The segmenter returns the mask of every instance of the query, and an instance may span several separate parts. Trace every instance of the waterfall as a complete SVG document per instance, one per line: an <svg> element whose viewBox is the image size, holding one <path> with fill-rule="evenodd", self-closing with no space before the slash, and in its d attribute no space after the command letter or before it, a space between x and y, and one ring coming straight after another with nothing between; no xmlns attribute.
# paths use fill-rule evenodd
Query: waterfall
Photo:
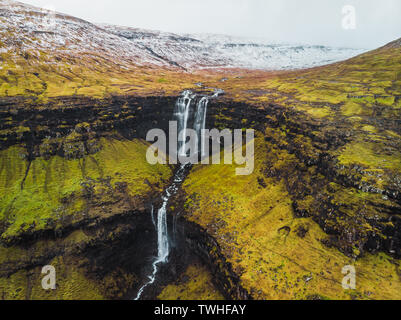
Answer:
<svg viewBox="0 0 401 320"><path fill-rule="evenodd" d="M163 203L161 207L158 211L157 218L158 249L158 255L152 265L153 270L152 274L148 277L149 281L142 286L138 292L137 296L134 300L139 300L143 293L144 289L151 285L155 282L158 269L159 265L167 262L170 251L168 237L167 210L168 203L171 196L175 194L178 190L179 186L183 181L185 177L186 166L184 165L179 168L174 177L173 183L167 188L163 197Z"/></svg>
<svg viewBox="0 0 401 320"><path fill-rule="evenodd" d="M158 255L152 265L153 271L149 277L149 281L142 286L139 291L135 300L140 300L144 290L155 282L158 270L158 266L167 262L170 253L170 249L168 235L167 210L168 204L171 197L176 194L180 186L185 179L188 165L185 165L181 165L175 174L172 184L167 188L162 199L163 203L157 214L157 221L155 221L153 213L153 205L152 208L152 221L157 229L157 233ZM180 98L177 100L175 108L174 116L178 122L178 132L183 131L185 138L189 121L192 101L197 97L190 91L184 91ZM203 97L198 101L194 118L194 129L198 134L198 140L201 136L202 129L205 129L206 124L207 108L209 100L209 97ZM186 143L182 142L177 148L181 155L185 155L185 149ZM212 98L217 97L222 91L216 91ZM204 150L204 142L202 138L202 150Z"/></svg>
<svg viewBox="0 0 401 320"><path fill-rule="evenodd" d="M205 157L204 151L205 153L205 141L202 135L202 130L204 130L206 126L206 120L208 101L209 103L209 98L207 97L202 97L198 103L197 106L197 110L195 116L194 129L197 133L198 138L200 141L200 149L203 157L204 155Z"/></svg>

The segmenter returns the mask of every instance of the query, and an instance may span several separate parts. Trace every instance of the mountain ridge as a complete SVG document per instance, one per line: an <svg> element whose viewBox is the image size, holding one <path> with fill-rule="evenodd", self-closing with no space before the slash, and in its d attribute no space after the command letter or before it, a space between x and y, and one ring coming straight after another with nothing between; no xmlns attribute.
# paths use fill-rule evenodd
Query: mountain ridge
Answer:
<svg viewBox="0 0 401 320"><path fill-rule="evenodd" d="M321 46L268 44L264 42L257 43L253 40L240 40L236 37L213 35L182 35L166 32L94 23L62 13L50 11L10 0L0 2L1 15L3 19L3 28L9 29L9 33L5 33L10 39L4 43L9 47L3 45L2 51L17 49L20 43L19 49L32 50L51 50L68 55L68 50L88 51L93 55L97 55L122 64L145 65L152 66L189 69L212 68L232 68L236 67L273 70L282 69L303 68L341 60L361 52L362 50L334 48ZM289 57L285 59L277 58L284 55Z"/></svg>

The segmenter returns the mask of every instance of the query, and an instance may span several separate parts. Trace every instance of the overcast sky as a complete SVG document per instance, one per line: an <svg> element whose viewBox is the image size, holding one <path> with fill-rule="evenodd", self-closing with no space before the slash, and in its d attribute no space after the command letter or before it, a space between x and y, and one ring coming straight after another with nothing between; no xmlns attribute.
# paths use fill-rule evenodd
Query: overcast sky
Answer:
<svg viewBox="0 0 401 320"><path fill-rule="evenodd" d="M375 48L401 37L401 0L395 0L95 0L23 0L23 2L42 7L54 7L57 11L65 13L94 22L106 23L181 33L213 33L266 38L271 41L355 47L362 48ZM342 26L344 16L342 10L345 5L354 5L356 14L356 29L346 30Z"/></svg>

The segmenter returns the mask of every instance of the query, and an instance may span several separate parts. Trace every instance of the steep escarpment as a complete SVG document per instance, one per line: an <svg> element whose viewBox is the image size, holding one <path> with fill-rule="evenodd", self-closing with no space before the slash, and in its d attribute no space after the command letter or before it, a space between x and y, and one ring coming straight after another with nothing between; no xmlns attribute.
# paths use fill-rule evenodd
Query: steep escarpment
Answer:
<svg viewBox="0 0 401 320"><path fill-rule="evenodd" d="M189 266L182 274L162 290L161 294L157 298L160 300L199 300L203 301L208 300L223 300L223 297L216 288L214 284L212 275L208 269L204 267L202 263L196 262Z"/></svg>
<svg viewBox="0 0 401 320"><path fill-rule="evenodd" d="M0 117L1 121L0 128L1 150L20 143L31 147L32 157L41 156L51 156L56 154L69 158L77 158L91 152L90 141L115 132L126 138L132 138L145 139L147 131L153 128L166 129L174 107L175 97L150 96L146 97L124 96L112 96L106 99L97 99L81 96L51 98L48 102L39 102L33 97L4 97L0 99ZM83 142L81 146L72 150L70 155L67 147L62 146L72 141Z"/></svg>
<svg viewBox="0 0 401 320"><path fill-rule="evenodd" d="M83 199L94 198L97 192L116 194L127 192L132 196L147 194L151 191L160 192L163 188L163 184L158 184L158 176L153 175L159 171L159 177L167 182L171 172L170 168L165 166L153 167L148 164L145 157L147 144L142 142L150 128L167 126L173 104L170 98L126 99L122 98L109 101L102 101L79 99L60 99L56 103L43 106L27 106L26 102L20 110L16 104L2 110L2 117L9 120L2 122L3 143L2 148L2 173L4 177L4 191L14 190L14 193L8 192L9 203L3 202L3 215L13 216L9 206L19 206L15 196L31 192L38 195L36 202L41 203L40 198L45 192L51 195L45 199L52 201L59 201L58 205L65 203L67 207L76 202L76 206L72 211L84 206ZM25 200L20 204L28 210ZM56 209L49 205L49 211ZM41 211L43 221L46 215ZM13 222L13 228L20 228ZM14 214L18 216L27 216L24 214ZM131 162L136 164L130 167ZM28 225L25 229L31 229Z"/></svg>
<svg viewBox="0 0 401 320"><path fill-rule="evenodd" d="M215 249L226 258L229 266L226 270L232 269L239 278L239 286L244 288L252 297L259 299L272 299L287 298L303 299L315 297L342 298L396 298L399 293L399 263L391 257L381 253L373 255L361 250L359 259L355 259L341 253L338 249L342 245L341 229L343 225L339 222L335 225L340 231L331 236L323 231L312 217L299 217L294 209L294 200L285 178L264 173L270 168L271 163L264 163L262 155L266 156L272 151L277 153L265 142L262 135L255 142L259 146L255 157L257 162L254 174L248 177L236 177L235 167L225 166L198 167L190 174L184 185L185 197L185 210L181 214L187 219L203 226L217 242L212 246L208 246L206 251L211 253ZM342 276L341 271L345 265L355 265L359 271L358 282L358 291L352 292L343 290L341 283ZM287 165L296 165L296 159L284 151L281 154L273 154L276 166L285 166L289 158L293 160ZM342 211L332 211L340 221ZM368 230L372 228L366 224L361 226ZM346 244L352 245L352 240Z"/></svg>
<svg viewBox="0 0 401 320"><path fill-rule="evenodd" d="M335 120L314 119L293 110L288 110L278 105L272 105L257 108L238 103L220 101L217 108L211 107L211 117L215 119L215 126L234 128L239 126L253 127L263 133L265 139L272 148L264 158L266 165L264 176L285 179L286 187L294 201L294 209L299 217L311 216L329 233L339 237L337 245L345 254L359 256L358 251L368 250L373 252L382 250L399 256L399 221L398 214L400 209L399 186L399 165L398 140L393 138L386 142L382 141L380 146L375 138L365 134L366 128L351 128L345 123L336 123ZM365 168L358 161L357 152L363 154L371 169ZM328 213L340 212L345 221L333 220L339 218ZM288 163L281 167L278 162L283 156ZM387 129L397 130L397 126L386 124ZM354 142L356 136L366 144ZM363 211L361 217L350 213ZM364 150L365 145L373 149ZM367 226L364 231L360 224ZM382 169L378 162L382 160Z"/></svg>
<svg viewBox="0 0 401 320"><path fill-rule="evenodd" d="M243 288L238 275L232 268L231 264L226 258L214 236L197 223L193 223L184 216L179 215L174 218L177 219L177 226L176 233L179 235L178 238L192 253L199 257L204 265L213 277L211 283L218 289L222 296L229 300L248 300L253 297Z"/></svg>
<svg viewBox="0 0 401 320"><path fill-rule="evenodd" d="M107 101L81 98L60 98L44 105L29 103L29 99L2 98L2 143L0 152L1 198L0 204L1 236L1 287L4 298L44 298L43 293L35 286L40 286L40 266L53 263L65 272L60 277L60 290L45 297L52 298L121 298L136 286L141 280L146 259L154 254L155 235L150 214L152 205L160 203L160 195L172 177L172 169L168 166L150 166L146 159L147 144L143 139L150 128L167 126L174 105L168 97L129 98L117 97ZM143 242L143 234L148 234L147 242ZM36 284L24 286L25 281ZM76 286L76 290L71 292L70 286Z"/></svg>
<svg viewBox="0 0 401 320"><path fill-rule="evenodd" d="M0 289L0 294L2 299L34 300L39 299L51 300L56 299L66 300L75 299L114 299L131 298L142 280L144 263L148 257L154 256L154 244L156 238L149 214L144 211L132 211L108 220L101 220L62 235L55 235L22 244L9 247L1 246ZM56 271L57 289L48 291L43 289L41 282L43 277L41 270L44 265L52 265ZM143 235L147 237L147 241L143 242Z"/></svg>

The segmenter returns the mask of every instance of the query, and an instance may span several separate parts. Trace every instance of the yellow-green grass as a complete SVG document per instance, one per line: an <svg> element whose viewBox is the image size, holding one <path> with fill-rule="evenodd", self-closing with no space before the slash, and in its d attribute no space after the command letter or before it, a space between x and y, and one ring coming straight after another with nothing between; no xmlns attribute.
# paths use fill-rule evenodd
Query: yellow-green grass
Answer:
<svg viewBox="0 0 401 320"><path fill-rule="evenodd" d="M147 164L146 156L147 144L138 140L131 141L105 138L100 140L101 149L97 154L87 156L81 159L68 160L59 156L54 156L49 159L37 158L30 163L27 159L25 149L15 146L0 152L0 220L7 230L1 235L3 239L29 231L35 231L50 228L62 228L64 219L71 218L75 221L82 219L87 208L83 183L93 187L94 194L101 197L100 202L112 201L112 193L118 183L125 183L127 187L126 191L130 197L145 198L152 188L161 192L171 175L171 168L167 166Z"/></svg>
<svg viewBox="0 0 401 320"><path fill-rule="evenodd" d="M255 158L256 164L254 173L249 176L235 176L235 165L196 166L183 185L189 199L186 204L189 219L204 227L215 237L229 261L241 279L241 283L256 299L313 299L317 298L328 299L401 299L401 284L399 276L399 268L390 257L384 254L373 255L367 254L355 261L334 248L329 248L321 242L329 236L310 218L296 218L293 212L291 199L282 180L266 177L261 173L267 169L264 163L267 153L271 151L262 137L257 137L255 142L256 148ZM342 285L342 268L347 265L355 265L357 274L357 290L343 290ZM290 165L290 161L283 155L282 166ZM308 230L303 238L300 234L299 230ZM259 183L262 178L266 187Z"/></svg>
<svg viewBox="0 0 401 320"><path fill-rule="evenodd" d="M213 82L214 78L210 79L208 85L221 87L231 99L255 104L272 103L305 112L311 116L318 119L327 117L332 118L352 117L360 115L372 116L374 106L386 107L387 113L381 116L385 117L390 113L392 118L399 116L400 100L396 101L395 97L401 94L400 72L401 68L401 48L392 48L386 47L369 52L348 60L330 65L305 70L282 72L245 71L235 70L228 76L228 80L223 83L219 82Z"/></svg>
<svg viewBox="0 0 401 320"><path fill-rule="evenodd" d="M368 169L386 169L393 170L397 172L401 172L401 153L395 150L391 153L383 151L382 145L378 143L353 141L342 148L339 152L338 158L341 164L347 165L358 164ZM369 126L364 128L364 131L373 131L374 127Z"/></svg>
<svg viewBox="0 0 401 320"><path fill-rule="evenodd" d="M95 240L96 236L94 235L90 235L82 230L77 230L72 232L67 236L58 242L45 238L37 241L27 248L18 245L10 247L0 245L0 265L13 265L17 266L25 263L29 263L33 257L45 257L57 247L67 248L71 249L72 248L84 247ZM10 267L4 270L7 274L15 270ZM73 249L75 254L76 251Z"/></svg>
<svg viewBox="0 0 401 320"><path fill-rule="evenodd" d="M159 300L203 300L201 301L210 300L224 300L224 298L215 287L212 282L212 276L209 271L203 266L197 263L190 265L184 273L175 283L170 284L164 288L158 297Z"/></svg>
<svg viewBox="0 0 401 320"><path fill-rule="evenodd" d="M41 274L41 268L37 267L29 271L23 270L17 272L9 277L4 277L0 278L0 297L4 300L102 300L106 298L102 285L98 283L93 279L89 279L83 270L69 263L65 265L63 257L58 257L49 262L56 270L56 290L45 290L42 286L42 280L45 274Z"/></svg>

